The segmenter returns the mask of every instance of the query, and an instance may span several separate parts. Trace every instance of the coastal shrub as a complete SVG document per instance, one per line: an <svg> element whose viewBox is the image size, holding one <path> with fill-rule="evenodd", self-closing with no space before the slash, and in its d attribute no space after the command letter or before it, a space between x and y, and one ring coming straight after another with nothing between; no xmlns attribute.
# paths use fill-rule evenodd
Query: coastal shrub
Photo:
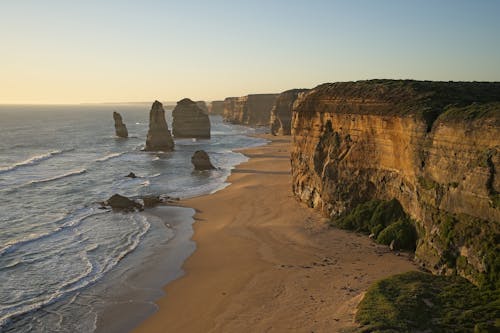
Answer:
<svg viewBox="0 0 500 333"><path fill-rule="evenodd" d="M362 325L359 331L364 332L412 332L419 331L442 332L491 332L500 330L500 292L496 290L480 289L461 277L451 277L437 276L421 272L409 272L389 277L374 283L368 290L358 307L356 321Z"/></svg>
<svg viewBox="0 0 500 333"><path fill-rule="evenodd" d="M378 243L388 245L394 240L399 247L399 248L409 250L415 250L415 247L417 239L417 235L416 230L412 222L407 219L401 219L382 230L376 239Z"/></svg>
<svg viewBox="0 0 500 333"><path fill-rule="evenodd" d="M334 220L333 223L342 228L367 233L373 233L376 235L385 228L385 227L406 216L402 207L396 199L389 200L391 201L372 200L361 204L356 207L349 213Z"/></svg>
<svg viewBox="0 0 500 333"><path fill-rule="evenodd" d="M338 226L342 228L366 233L370 232L370 230L368 222L370 221L374 211L381 202L377 200L372 200L359 205L353 209L350 213L340 217L334 220L333 223Z"/></svg>
<svg viewBox="0 0 500 333"><path fill-rule="evenodd" d="M500 289L500 246L500 225L494 221L489 221L483 220L464 214L457 214L453 215L445 212L440 212L433 215L433 219L438 227L438 231L434 236L432 241L438 244L441 249L441 262L450 268L455 269L461 274L467 277L476 284L484 288L496 289ZM478 273L477 266L474 270L466 257L461 257L459 249L464 247L467 248L469 253L473 253L480 261L484 268L484 271Z"/></svg>
<svg viewBox="0 0 500 333"><path fill-rule="evenodd" d="M400 203L395 199L387 201L375 200L368 201L357 206L350 212L332 220L331 224L341 228L369 234L373 234L377 242L382 244L389 245L393 239L397 242L399 247L403 249L414 250L416 245L417 237L417 233L414 224L405 213Z"/></svg>

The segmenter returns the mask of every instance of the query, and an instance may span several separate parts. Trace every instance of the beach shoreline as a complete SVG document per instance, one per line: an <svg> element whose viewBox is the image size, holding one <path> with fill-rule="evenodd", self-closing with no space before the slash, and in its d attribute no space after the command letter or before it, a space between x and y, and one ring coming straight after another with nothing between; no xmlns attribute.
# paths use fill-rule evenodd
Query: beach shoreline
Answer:
<svg viewBox="0 0 500 333"><path fill-rule="evenodd" d="M181 201L180 205L196 209L193 240L196 244L196 250L183 264L184 275L164 287L165 295L156 301L159 310L137 327L133 332L218 332L273 331L326 332L346 330L356 327L353 318L356 305L369 285L377 280L395 274L417 269L407 254L395 255L386 247L376 244L365 236L328 227L318 212L298 202L291 192L290 161L289 157L290 137L262 136L269 141L268 145L239 150L250 159L234 168L228 181L231 185L215 193Z"/></svg>

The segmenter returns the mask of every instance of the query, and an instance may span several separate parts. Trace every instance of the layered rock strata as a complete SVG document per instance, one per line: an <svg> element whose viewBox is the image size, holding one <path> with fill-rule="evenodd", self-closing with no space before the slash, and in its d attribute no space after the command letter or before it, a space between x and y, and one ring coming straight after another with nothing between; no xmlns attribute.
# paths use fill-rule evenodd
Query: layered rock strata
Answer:
<svg viewBox="0 0 500 333"><path fill-rule="evenodd" d="M278 95L276 94L253 94L235 98L226 98L224 112L224 120L236 124L255 126L268 126L270 119L271 110Z"/></svg>
<svg viewBox="0 0 500 333"><path fill-rule="evenodd" d="M174 137L179 138L200 138L205 139L210 138L210 122L208 114L198 107L198 104L187 98L186 98L178 102L172 114L173 118L172 129Z"/></svg>
<svg viewBox="0 0 500 333"><path fill-rule="evenodd" d="M415 221L419 236L415 257L421 265L435 273L448 274L458 273L476 284L499 284L500 257L497 243L500 236L500 123L500 83L431 82L380 80L367 81L326 84L317 87L299 98L296 103L292 118L292 151L291 156L293 191L295 195L310 206L320 209L324 214L332 217L344 215L361 203L374 199L389 200L396 198L405 210Z"/></svg>
<svg viewBox="0 0 500 333"><path fill-rule="evenodd" d="M113 116L115 129L115 133L117 137L126 138L128 137L128 131L125 124L123 122L121 115L117 112L113 112Z"/></svg>
<svg viewBox="0 0 500 333"><path fill-rule="evenodd" d="M271 111L270 120L270 129L272 134L277 135L291 135L291 127L292 111L293 105L298 96L308 91L308 89L294 89L283 92L277 98L273 107Z"/></svg>
<svg viewBox="0 0 500 333"><path fill-rule="evenodd" d="M149 128L146 141L145 151L172 151L174 148L174 143L165 118L165 112L163 106L159 101L155 101L152 106L150 113Z"/></svg>

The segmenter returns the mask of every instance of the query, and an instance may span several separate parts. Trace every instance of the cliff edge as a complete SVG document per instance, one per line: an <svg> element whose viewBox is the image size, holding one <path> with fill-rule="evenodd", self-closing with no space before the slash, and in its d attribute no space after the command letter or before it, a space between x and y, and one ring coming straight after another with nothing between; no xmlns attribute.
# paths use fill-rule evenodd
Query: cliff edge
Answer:
<svg viewBox="0 0 500 333"><path fill-rule="evenodd" d="M292 111L295 100L302 94L308 91L308 89L293 89L284 92L280 94L277 98L273 107L271 111L270 120L270 130L273 135L291 135L291 127Z"/></svg>
<svg viewBox="0 0 500 333"><path fill-rule="evenodd" d="M224 111L223 116L225 121L235 124L254 126L268 125L270 120L271 110L278 95L276 94L253 94L241 97L230 97L225 99L224 104Z"/></svg>
<svg viewBox="0 0 500 333"><path fill-rule="evenodd" d="M344 215L361 204L371 200L397 200L415 223L418 235L415 254L417 262L434 273L451 275L456 273L477 284L499 285L500 258L497 244L500 236L500 128L500 83L466 82L443 82L388 80L372 80L321 85L300 97L295 104L292 119L292 151L291 155L293 192L301 200L332 218Z"/></svg>

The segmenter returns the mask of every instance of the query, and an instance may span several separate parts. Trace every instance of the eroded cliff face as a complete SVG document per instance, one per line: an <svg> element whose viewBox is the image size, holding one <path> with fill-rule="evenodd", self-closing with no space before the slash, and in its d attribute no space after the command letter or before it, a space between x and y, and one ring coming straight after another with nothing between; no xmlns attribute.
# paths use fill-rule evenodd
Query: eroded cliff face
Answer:
<svg viewBox="0 0 500 333"><path fill-rule="evenodd" d="M241 97L231 97L225 99L224 112L223 116L224 120L236 124L254 126L269 125L271 110L278 95L276 94L254 94Z"/></svg>
<svg viewBox="0 0 500 333"><path fill-rule="evenodd" d="M228 97L224 99L224 104L223 109L224 107L223 114L223 119L228 122L233 123L239 122L240 120L235 118L235 108L237 97Z"/></svg>
<svg viewBox="0 0 500 333"><path fill-rule="evenodd" d="M202 138L206 139L210 138L210 131L211 127L209 117L199 106L199 102L195 102L187 98L186 98L178 102L172 113L173 120L172 125L172 129L174 137L179 138Z"/></svg>
<svg viewBox="0 0 500 333"><path fill-rule="evenodd" d="M291 130L292 108L295 101L299 95L308 91L308 89L294 89L283 92L279 95L276 100L271 111L270 120L270 129L272 134L277 135L291 135Z"/></svg>
<svg viewBox="0 0 500 333"><path fill-rule="evenodd" d="M499 258L497 245L500 232L500 152L500 102L500 83L453 83L379 80L350 83L325 84L310 91L296 101L292 121L293 148L291 157L294 194L310 206L319 208L324 214L332 217L344 214L363 202L374 199L389 200L395 198L416 222L419 238L416 251L416 260L434 273L449 274L457 273L476 283L498 283Z"/></svg>
<svg viewBox="0 0 500 333"><path fill-rule="evenodd" d="M152 105L152 107L150 111L149 128L147 135L146 144L144 150L147 151L172 151L174 148L174 143L165 118L165 112L162 103L156 100Z"/></svg>

